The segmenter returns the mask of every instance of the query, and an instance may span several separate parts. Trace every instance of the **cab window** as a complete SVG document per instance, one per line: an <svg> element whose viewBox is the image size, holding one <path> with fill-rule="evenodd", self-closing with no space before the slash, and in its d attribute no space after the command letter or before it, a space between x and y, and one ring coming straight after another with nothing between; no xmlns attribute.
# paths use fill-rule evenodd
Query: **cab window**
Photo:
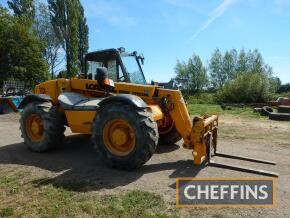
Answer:
<svg viewBox="0 0 290 218"><path fill-rule="evenodd" d="M121 67L122 66L118 65L118 71L119 81L121 82L125 82L126 80Z"/></svg>
<svg viewBox="0 0 290 218"><path fill-rule="evenodd" d="M115 58L114 60L110 60L107 62L107 66L108 74L109 79L111 79L116 82L117 80L117 66Z"/></svg>
<svg viewBox="0 0 290 218"><path fill-rule="evenodd" d="M96 71L98 67L103 67L103 65L104 67L103 62L89 61L87 63L87 79L89 79L94 80L96 77Z"/></svg>
<svg viewBox="0 0 290 218"><path fill-rule="evenodd" d="M117 59L109 59L111 60L101 61L103 62L93 61L87 61L87 79L94 80L96 79L96 72L98 67L106 67L108 71L108 76L110 80L111 78L114 82L121 81L125 81L125 76L124 78L123 72L120 65L116 60Z"/></svg>

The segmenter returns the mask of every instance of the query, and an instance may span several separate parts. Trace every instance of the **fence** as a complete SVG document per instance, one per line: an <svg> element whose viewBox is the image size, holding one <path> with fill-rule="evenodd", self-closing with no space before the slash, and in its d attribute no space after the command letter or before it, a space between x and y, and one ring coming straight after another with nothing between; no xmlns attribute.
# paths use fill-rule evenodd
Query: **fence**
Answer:
<svg viewBox="0 0 290 218"><path fill-rule="evenodd" d="M25 86L23 81L4 81L3 86L3 92L5 93L8 91L6 90L13 89L20 90L24 90Z"/></svg>

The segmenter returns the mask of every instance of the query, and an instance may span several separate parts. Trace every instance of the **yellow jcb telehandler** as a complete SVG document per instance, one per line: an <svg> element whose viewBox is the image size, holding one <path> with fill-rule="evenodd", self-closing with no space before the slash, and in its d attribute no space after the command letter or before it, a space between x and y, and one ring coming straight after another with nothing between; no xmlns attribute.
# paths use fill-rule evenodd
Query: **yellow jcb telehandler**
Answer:
<svg viewBox="0 0 290 218"><path fill-rule="evenodd" d="M20 121L20 127L25 144L33 151L42 152L52 149L61 144L64 137L65 126L69 127L73 133L91 134L93 144L102 159L112 167L127 169L139 168L151 158L158 144L173 144L183 138L183 148L192 149L194 163L199 165L204 162L221 167L244 170L267 175L273 175L273 173L259 170L215 163L211 159L211 155L217 155L216 149L217 141L218 115L205 115L201 117L190 118L185 102L180 91L167 89L154 85L147 85L141 66L145 58L136 52L126 52L124 48L108 49L89 53L85 56L84 67L86 72L77 78L50 80L37 85L33 94L26 96L18 108L23 109ZM245 159L245 157L238 157L233 158ZM263 163L271 163L262 160Z"/></svg>

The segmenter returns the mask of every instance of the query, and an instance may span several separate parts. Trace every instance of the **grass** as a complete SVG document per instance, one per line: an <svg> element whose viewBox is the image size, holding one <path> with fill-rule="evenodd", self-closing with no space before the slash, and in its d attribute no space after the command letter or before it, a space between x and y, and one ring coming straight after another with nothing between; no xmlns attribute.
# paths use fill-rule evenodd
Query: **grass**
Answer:
<svg viewBox="0 0 290 218"><path fill-rule="evenodd" d="M34 186L37 187L43 186L45 185L52 184L56 187L58 188L62 188L66 190L75 191L77 192L84 191L82 192L86 191L86 187L90 185L89 183L82 181L64 181L58 182L53 179L54 178L45 177L43 178L37 179L33 181Z"/></svg>
<svg viewBox="0 0 290 218"><path fill-rule="evenodd" d="M225 109L224 111L221 106L216 104L188 104L187 106L190 114L193 115L201 115L206 113L213 114L211 113L225 114L229 114L243 117L252 118L261 118L260 114L258 113L253 112L253 108L247 107L227 107L226 111Z"/></svg>
<svg viewBox="0 0 290 218"><path fill-rule="evenodd" d="M123 192L118 191L113 194L101 194L101 190L91 191L85 191L87 186L93 185L84 181L57 181L52 177L37 177L28 171L11 166L6 166L0 170L1 175L6 175L0 179L0 217L92 217L122 217L126 218L135 217L162 217L199 217L206 212L206 209L175 209L174 204L168 205L159 194L154 193L141 190L130 190ZM18 192L10 194L10 189L16 185L20 187ZM215 217L226 217L222 213L218 213Z"/></svg>
<svg viewBox="0 0 290 218"><path fill-rule="evenodd" d="M211 114L216 113L223 115L234 115L232 122L223 123L223 118L220 118L220 123L221 125L219 129L219 137L226 138L242 140L266 141L270 141L269 140L278 144L289 145L289 134L290 126L286 127L286 123L275 121L269 121L268 117L260 116L260 114L253 112L253 108L247 107L231 107L230 110L223 110L220 105L212 104L189 104L188 107L190 114L195 116L207 113Z"/></svg>
<svg viewBox="0 0 290 218"><path fill-rule="evenodd" d="M190 209L184 210L176 209L173 204L168 205L159 194L141 190L130 190L123 192L117 191L113 194L109 194L103 195L101 190L91 191L87 191L89 186L94 185L85 181L70 180L66 181L59 181L50 176L39 177L21 168L13 166L0 167L0 174L6 176L0 177L0 217L79 217L122 217L126 218L135 217L179 217L183 216L192 217L200 216L204 211L200 209ZM16 186L18 191L11 194L11 192Z"/></svg>
<svg viewBox="0 0 290 218"><path fill-rule="evenodd" d="M108 209L109 214L107 215L130 217L134 217L138 216L143 217L147 217L151 216L158 217L167 217L168 215L165 211L166 207L164 202L160 196L151 193L138 190L133 190L135 191L130 191L126 193L121 197L116 195L110 196L106 196L103 200L104 205L109 205Z"/></svg>
<svg viewBox="0 0 290 218"><path fill-rule="evenodd" d="M60 181L56 182L53 177L34 178L27 172L16 173L18 169L11 170L7 172L7 169L0 171L1 175L7 175L0 178L0 217L7 217L11 216L16 217L20 216L41 217L91 217L93 216L110 217L169 217L174 216L174 211L169 211L161 196L153 193L140 190L134 190L116 194L106 195L100 195L98 191L94 191L86 192L86 187L92 185L84 181ZM16 189L18 191L11 191Z"/></svg>
<svg viewBox="0 0 290 218"><path fill-rule="evenodd" d="M0 178L0 189L4 187L8 189L7 190L10 195L17 194L19 192L21 185L18 181L18 179L19 179L21 175L19 174L18 173L15 177L15 175L11 176L5 176Z"/></svg>
<svg viewBox="0 0 290 218"><path fill-rule="evenodd" d="M0 210L0 217L8 217L12 216L14 212L13 208L9 207L6 207Z"/></svg>

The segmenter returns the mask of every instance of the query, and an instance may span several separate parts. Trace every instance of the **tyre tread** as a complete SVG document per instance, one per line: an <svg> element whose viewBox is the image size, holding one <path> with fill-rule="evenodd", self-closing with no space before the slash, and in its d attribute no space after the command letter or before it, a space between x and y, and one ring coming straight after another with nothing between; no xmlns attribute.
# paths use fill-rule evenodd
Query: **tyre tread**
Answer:
<svg viewBox="0 0 290 218"><path fill-rule="evenodd" d="M151 157L154 153L157 146L158 138L158 130L156 122L153 120L152 115L146 108L136 108L129 105L125 105L120 103L116 103L105 106L98 111L93 123L92 139L95 149L100 156L109 166L120 169L132 170L133 169L139 168L147 162ZM109 152L104 152L103 146L102 137L101 131L99 127L101 123L105 122L103 114L108 113L116 113L117 110L119 113L126 112L130 111L131 116L135 119L131 121L134 122L138 127L136 130L139 134L144 136L142 139L142 146L138 146L139 151L135 153L136 155L120 159L120 158L113 155Z"/></svg>

